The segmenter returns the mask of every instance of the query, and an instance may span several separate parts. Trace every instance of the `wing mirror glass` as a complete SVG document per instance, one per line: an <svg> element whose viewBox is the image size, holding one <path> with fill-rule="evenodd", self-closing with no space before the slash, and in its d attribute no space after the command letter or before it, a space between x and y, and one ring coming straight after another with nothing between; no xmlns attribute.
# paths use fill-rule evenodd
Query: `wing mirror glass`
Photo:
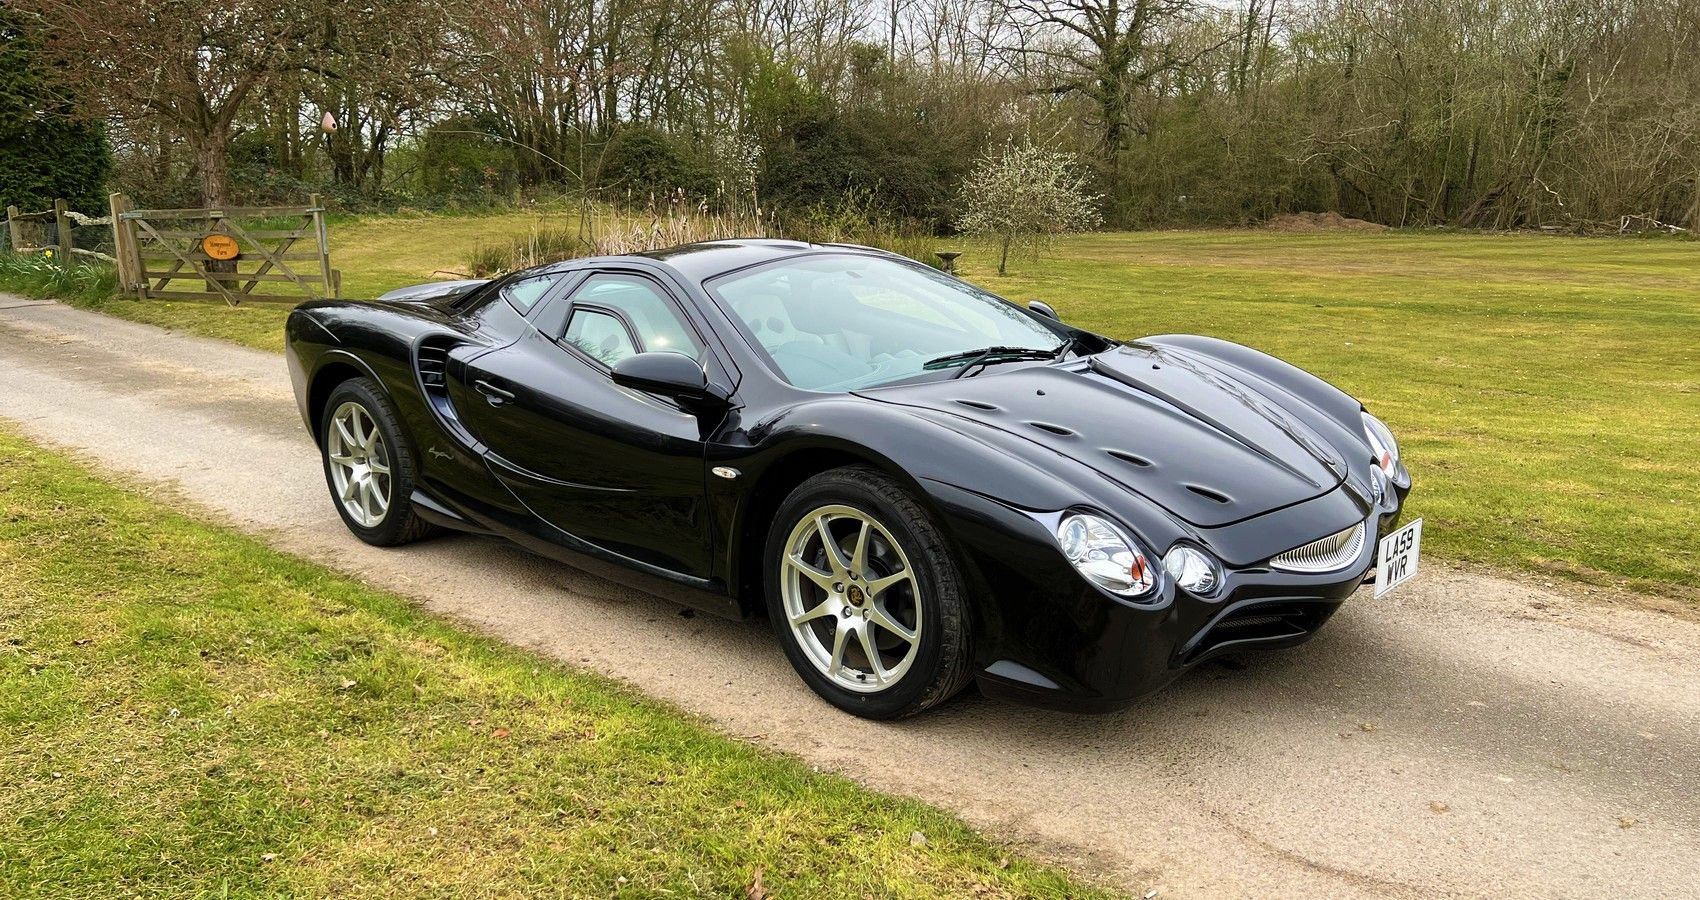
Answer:
<svg viewBox="0 0 1700 900"><path fill-rule="evenodd" d="M1057 313L1049 304L1037 299L1030 299L1027 304L1027 308L1032 312L1055 321L1061 322L1060 316Z"/></svg>
<svg viewBox="0 0 1700 900"><path fill-rule="evenodd" d="M612 379L619 385L684 401L723 400L708 382L705 371L701 363L684 354L672 351L649 351L630 356L616 362L612 368Z"/></svg>

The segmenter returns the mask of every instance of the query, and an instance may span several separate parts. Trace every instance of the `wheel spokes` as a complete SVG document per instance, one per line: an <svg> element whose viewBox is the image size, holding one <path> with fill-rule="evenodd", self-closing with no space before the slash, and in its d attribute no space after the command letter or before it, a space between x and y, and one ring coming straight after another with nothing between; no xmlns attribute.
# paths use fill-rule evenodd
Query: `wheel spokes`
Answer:
<svg viewBox="0 0 1700 900"><path fill-rule="evenodd" d="M833 615L832 602L827 600L800 614L791 616L789 621L794 628L817 619Z"/></svg>
<svg viewBox="0 0 1700 900"><path fill-rule="evenodd" d="M829 565L833 568L833 574L842 577L849 574L850 561L845 558L843 550L832 533L829 526L829 516L821 515L816 518L815 523L816 529L827 555Z"/></svg>
<svg viewBox="0 0 1700 900"><path fill-rule="evenodd" d="M868 520L862 519L860 525L848 567L852 577L859 579L866 575L871 524Z"/></svg>
<svg viewBox="0 0 1700 900"><path fill-rule="evenodd" d="M841 623L834 630L833 645L830 659L827 669L827 674L831 677L838 677L843 667L843 659L849 633L849 629Z"/></svg>
<svg viewBox="0 0 1700 900"><path fill-rule="evenodd" d="M868 606L868 621L878 626L907 643L913 645L916 641L918 635L915 630L904 625L891 615L882 602L876 601Z"/></svg>
<svg viewBox="0 0 1700 900"><path fill-rule="evenodd" d="M852 505L823 505L796 520L781 559L781 604L790 632L818 671L839 687L863 693L885 691L905 677L918 656L922 631L920 586L909 560L892 535L877 519ZM911 587L907 594L894 590L906 583ZM824 623L830 619L831 634Z"/></svg>
<svg viewBox="0 0 1700 900"><path fill-rule="evenodd" d="M869 665L869 673L877 683L884 683L887 678L886 672L882 665L878 650L872 638L871 629L865 621L861 626L856 628L860 643Z"/></svg>
<svg viewBox="0 0 1700 900"><path fill-rule="evenodd" d="M875 579L871 579L866 582L865 589L870 596L875 597L881 596L889 589L903 582L910 580L910 573L906 568L895 573Z"/></svg>
<svg viewBox="0 0 1700 900"><path fill-rule="evenodd" d="M787 565L796 570L813 582L822 590L830 594L834 592L835 577L832 573L820 570L806 561L799 555L794 553L786 557Z"/></svg>

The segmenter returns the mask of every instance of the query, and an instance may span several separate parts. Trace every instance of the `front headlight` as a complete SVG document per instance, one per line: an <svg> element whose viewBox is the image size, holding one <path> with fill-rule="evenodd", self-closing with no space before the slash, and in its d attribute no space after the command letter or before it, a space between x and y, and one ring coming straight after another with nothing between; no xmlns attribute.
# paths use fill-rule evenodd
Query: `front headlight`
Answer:
<svg viewBox="0 0 1700 900"><path fill-rule="evenodd" d="M1080 574L1095 585L1120 596L1133 597L1148 593L1155 585L1154 572L1144 554L1114 526L1103 518L1087 514L1068 514L1057 527L1056 538L1062 551Z"/></svg>
<svg viewBox="0 0 1700 900"><path fill-rule="evenodd" d="M1163 559L1164 567L1179 587L1197 596L1206 597L1216 592L1223 580L1220 567L1216 560L1203 550L1186 544L1176 544Z"/></svg>
<svg viewBox="0 0 1700 900"><path fill-rule="evenodd" d="M1375 464L1389 481L1401 482L1400 450L1392 433L1387 424L1365 411L1362 415L1365 436L1371 448Z"/></svg>

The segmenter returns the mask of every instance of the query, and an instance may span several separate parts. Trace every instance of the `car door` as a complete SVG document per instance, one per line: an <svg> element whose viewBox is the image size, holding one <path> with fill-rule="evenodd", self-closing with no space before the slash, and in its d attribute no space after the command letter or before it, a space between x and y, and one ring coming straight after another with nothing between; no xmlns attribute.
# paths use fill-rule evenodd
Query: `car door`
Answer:
<svg viewBox="0 0 1700 900"><path fill-rule="evenodd" d="M705 503L704 436L711 425L671 400L615 385L609 367L621 358L644 350L669 349L704 359L704 343L663 283L633 270L590 273L564 300L567 314L533 317L540 326L512 344L470 359L459 374L464 422L486 448L486 459L495 476L541 520L564 534L563 542L574 549L594 549L695 578L711 578L710 523Z"/></svg>

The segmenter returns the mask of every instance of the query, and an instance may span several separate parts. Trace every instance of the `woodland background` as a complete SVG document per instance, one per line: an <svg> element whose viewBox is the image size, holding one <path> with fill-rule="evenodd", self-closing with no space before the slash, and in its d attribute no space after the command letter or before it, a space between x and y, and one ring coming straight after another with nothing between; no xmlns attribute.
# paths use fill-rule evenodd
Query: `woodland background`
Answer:
<svg viewBox="0 0 1700 900"><path fill-rule="evenodd" d="M125 190L142 206L294 202L317 190L347 209L485 207L563 194L637 206L663 195L708 204L751 201L770 210L847 213L948 230L962 180L976 158L1012 139L1076 153L1112 227L1244 224L1291 212L1333 212L1394 226L1600 230L1700 226L1700 4L1689 0L489 0L3 0L0 24L0 201L35 209L59 195L98 212L107 190Z"/></svg>

